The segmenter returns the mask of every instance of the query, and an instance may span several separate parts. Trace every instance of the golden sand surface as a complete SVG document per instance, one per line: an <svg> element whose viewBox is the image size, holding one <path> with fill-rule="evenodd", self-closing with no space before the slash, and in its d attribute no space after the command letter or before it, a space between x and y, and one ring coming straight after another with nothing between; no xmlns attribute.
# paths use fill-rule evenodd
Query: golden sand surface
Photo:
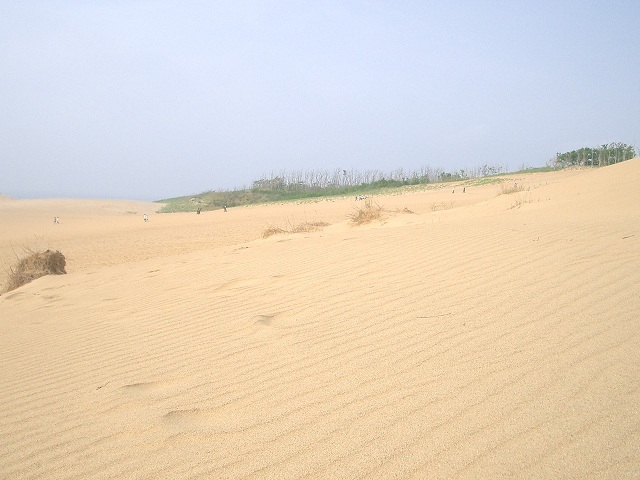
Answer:
<svg viewBox="0 0 640 480"><path fill-rule="evenodd" d="M608 167L509 176L504 185L519 184L523 190L503 195L499 184L439 187L371 197L387 212L381 221L353 227L347 217L364 204L348 198L243 207L201 213L157 214L158 204L104 200L17 200L0 197L0 261L6 271L27 249L59 249L67 258L67 275L44 277L0 296L0 479L225 478L555 478L640 478L640 158ZM315 232L261 236L269 227L287 228L307 221L330 224Z"/></svg>

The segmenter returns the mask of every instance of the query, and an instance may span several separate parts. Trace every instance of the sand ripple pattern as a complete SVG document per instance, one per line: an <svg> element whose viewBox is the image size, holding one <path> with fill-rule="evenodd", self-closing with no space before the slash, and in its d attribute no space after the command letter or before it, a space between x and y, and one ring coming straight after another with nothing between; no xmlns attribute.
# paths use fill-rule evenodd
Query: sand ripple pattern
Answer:
<svg viewBox="0 0 640 480"><path fill-rule="evenodd" d="M629 188L624 201L608 205L606 182L616 183L618 192L639 179L640 163L632 162L624 168L590 172L569 185L538 190L542 200L512 210L500 199L459 211L428 213L376 227L292 236L289 242L264 240L237 249L223 248L44 279L0 298L0 478L42 479L133 478L640 478L640 197Z"/></svg>

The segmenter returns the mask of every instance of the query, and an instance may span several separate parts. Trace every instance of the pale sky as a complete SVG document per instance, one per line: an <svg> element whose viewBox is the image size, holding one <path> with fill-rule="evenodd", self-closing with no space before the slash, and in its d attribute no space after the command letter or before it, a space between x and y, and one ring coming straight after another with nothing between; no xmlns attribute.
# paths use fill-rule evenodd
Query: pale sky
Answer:
<svg viewBox="0 0 640 480"><path fill-rule="evenodd" d="M101 198L151 200L245 186L271 172L302 170L413 170L425 166L453 171L487 164L501 167L541 166L557 152L618 141L640 148L640 1L624 1L400 1L137 1L133 0L37 1L0 0L0 194L21 198Z"/></svg>

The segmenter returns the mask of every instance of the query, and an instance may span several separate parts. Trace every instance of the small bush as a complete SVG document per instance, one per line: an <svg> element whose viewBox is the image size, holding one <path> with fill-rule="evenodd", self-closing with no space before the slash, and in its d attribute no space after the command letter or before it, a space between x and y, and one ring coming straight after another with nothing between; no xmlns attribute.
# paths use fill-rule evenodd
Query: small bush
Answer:
<svg viewBox="0 0 640 480"><path fill-rule="evenodd" d="M384 218L385 210L380 205L375 202L371 200L366 200L364 206L365 207L357 208L354 214L349 215L350 220L353 225L361 225L369 223Z"/></svg>
<svg viewBox="0 0 640 480"><path fill-rule="evenodd" d="M504 195L505 194L511 194L523 191L524 190L524 186L520 184L514 183L514 185L509 185L509 186L503 183L501 186L501 190L500 194Z"/></svg>
<svg viewBox="0 0 640 480"><path fill-rule="evenodd" d="M28 255L20 260L16 266L10 269L5 287L6 292L14 290L36 279L46 275L53 275L66 274L65 268L66 262L64 255L58 251L47 250L43 252L35 252L29 251Z"/></svg>

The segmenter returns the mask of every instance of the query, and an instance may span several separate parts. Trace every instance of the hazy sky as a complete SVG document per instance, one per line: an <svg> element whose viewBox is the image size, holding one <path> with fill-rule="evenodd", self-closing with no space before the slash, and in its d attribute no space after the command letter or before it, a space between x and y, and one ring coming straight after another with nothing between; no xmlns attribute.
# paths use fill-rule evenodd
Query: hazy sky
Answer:
<svg viewBox="0 0 640 480"><path fill-rule="evenodd" d="M46 197L111 198L150 200L244 186L272 171L343 169L391 171L429 166L450 171L487 164L512 168L542 165L557 152L618 141L640 147L640 1L624 1L449 1L137 1L133 0L37 1L0 0L0 193L21 198Z"/></svg>

